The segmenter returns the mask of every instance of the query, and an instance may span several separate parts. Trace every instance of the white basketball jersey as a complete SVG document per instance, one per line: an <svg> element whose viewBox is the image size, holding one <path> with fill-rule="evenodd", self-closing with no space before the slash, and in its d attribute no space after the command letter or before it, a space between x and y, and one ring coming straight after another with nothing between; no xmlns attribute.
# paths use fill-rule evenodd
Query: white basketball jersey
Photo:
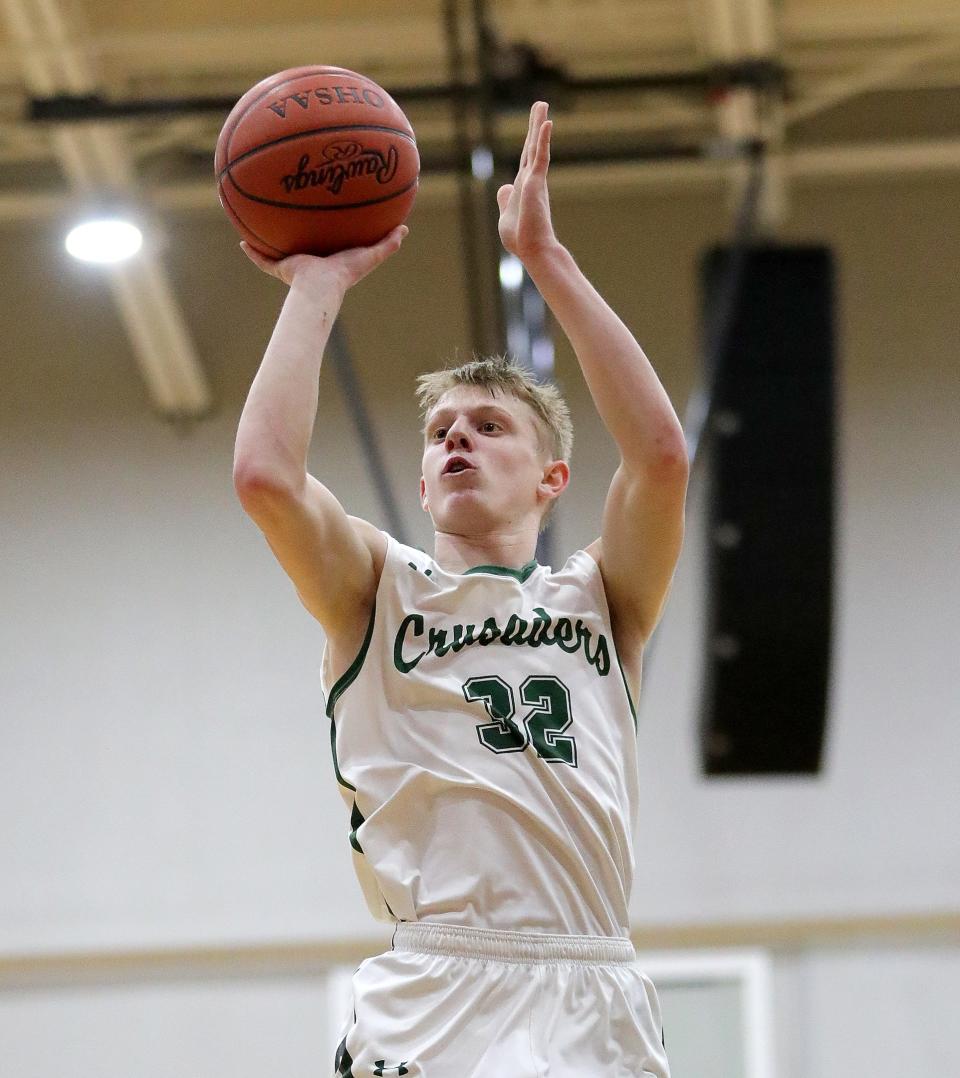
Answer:
<svg viewBox="0 0 960 1078"><path fill-rule="evenodd" d="M638 805L635 713L617 656L599 567L586 551L576 551L557 573L532 561L520 571L483 565L459 574L445 571L429 556L388 536L387 554L368 632L354 663L333 685L326 650L322 673L336 774L350 812L355 866L370 909L380 919L433 922L503 930L594 935L628 935L628 904L633 872L632 834Z"/></svg>

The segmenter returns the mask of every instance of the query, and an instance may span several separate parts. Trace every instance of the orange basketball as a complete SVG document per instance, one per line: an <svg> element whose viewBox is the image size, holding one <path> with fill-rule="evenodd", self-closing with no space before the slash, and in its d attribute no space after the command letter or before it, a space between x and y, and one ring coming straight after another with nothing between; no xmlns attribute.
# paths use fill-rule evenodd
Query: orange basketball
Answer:
<svg viewBox="0 0 960 1078"><path fill-rule="evenodd" d="M418 188L419 156L413 129L401 109L385 90L365 76L338 67L308 66L286 70L266 78L247 91L231 111L218 137L215 160L219 199L232 224L248 243L270 259L295 253L331 254L349 247L373 245L408 217Z"/></svg>

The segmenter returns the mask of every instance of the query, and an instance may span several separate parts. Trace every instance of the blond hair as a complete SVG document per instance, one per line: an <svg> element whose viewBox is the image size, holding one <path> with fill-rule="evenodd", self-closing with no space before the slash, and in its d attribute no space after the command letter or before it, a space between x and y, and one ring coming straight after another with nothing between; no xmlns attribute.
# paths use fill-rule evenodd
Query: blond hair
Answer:
<svg viewBox="0 0 960 1078"><path fill-rule="evenodd" d="M417 378L417 395L423 421L447 392L459 386L477 386L488 390L492 396L509 393L530 407L549 437L549 448L552 458L569 462L573 443L573 430L568 405L554 385L537 382L527 370L505 356L497 355L474 360L455 368L448 368L422 374Z"/></svg>

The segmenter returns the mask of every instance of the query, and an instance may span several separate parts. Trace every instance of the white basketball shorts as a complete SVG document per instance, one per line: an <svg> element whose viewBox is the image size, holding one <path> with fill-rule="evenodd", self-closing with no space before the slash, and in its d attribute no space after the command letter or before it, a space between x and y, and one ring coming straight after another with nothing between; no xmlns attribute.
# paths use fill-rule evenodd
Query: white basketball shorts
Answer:
<svg viewBox="0 0 960 1078"><path fill-rule="evenodd" d="M336 1054L334 1075L340 1078L408 1076L412 1078L669 1078L659 1001L653 984L638 967L630 939L483 930L418 922L398 924L390 951L362 962L353 979L353 1000Z"/></svg>

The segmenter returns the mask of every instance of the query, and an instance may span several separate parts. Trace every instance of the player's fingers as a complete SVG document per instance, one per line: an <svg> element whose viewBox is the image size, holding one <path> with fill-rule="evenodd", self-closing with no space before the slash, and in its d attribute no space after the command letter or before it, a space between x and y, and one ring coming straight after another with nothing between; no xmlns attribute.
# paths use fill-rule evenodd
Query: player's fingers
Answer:
<svg viewBox="0 0 960 1078"><path fill-rule="evenodd" d="M528 153L528 162L531 168L536 166L542 129L546 121L548 107L547 102L537 101L531 111L531 121L532 125L529 139L530 145Z"/></svg>
<svg viewBox="0 0 960 1078"><path fill-rule="evenodd" d="M404 239L409 233L409 228L405 225L401 224L388 235L383 242L387 247L387 253L392 254L400 248Z"/></svg>
<svg viewBox="0 0 960 1078"><path fill-rule="evenodd" d="M350 253L355 270L361 275L368 273L397 251L400 247L404 238L410 230L404 225L399 225L378 243L369 247L356 249Z"/></svg>
<svg viewBox="0 0 960 1078"><path fill-rule="evenodd" d="M532 106L528 118L528 126L525 134L520 161L521 170L525 165L529 155L530 139L533 121L533 108Z"/></svg>
<svg viewBox="0 0 960 1078"><path fill-rule="evenodd" d="M546 102L538 101L534 107L534 123L532 137L533 144L536 145L542 126L546 119L549 106Z"/></svg>
<svg viewBox="0 0 960 1078"><path fill-rule="evenodd" d="M522 170L527 164L531 156L532 148L534 125L534 119L537 106L536 103L531 107L528 119L528 126L521 155L520 164Z"/></svg>
<svg viewBox="0 0 960 1078"><path fill-rule="evenodd" d="M267 258L256 251L245 241L241 241L240 246L246 256L261 270L268 273L275 273L277 262L280 260L272 260Z"/></svg>
<svg viewBox="0 0 960 1078"><path fill-rule="evenodd" d="M398 250L404 237L409 231L405 225L399 225L382 239L375 244L363 250L364 261L369 261L372 265L379 264L391 254Z"/></svg>
<svg viewBox="0 0 960 1078"><path fill-rule="evenodd" d="M399 247L403 239L409 233L409 229L404 223L397 226L380 241L377 246L385 246L390 248Z"/></svg>
<svg viewBox="0 0 960 1078"><path fill-rule="evenodd" d="M539 131L535 161L533 166L539 171L545 171L550 161L550 139L552 132L552 121L544 121Z"/></svg>
<svg viewBox="0 0 960 1078"><path fill-rule="evenodd" d="M500 212L504 212L514 188L514 184L505 184L498 189L496 197L497 202Z"/></svg>

